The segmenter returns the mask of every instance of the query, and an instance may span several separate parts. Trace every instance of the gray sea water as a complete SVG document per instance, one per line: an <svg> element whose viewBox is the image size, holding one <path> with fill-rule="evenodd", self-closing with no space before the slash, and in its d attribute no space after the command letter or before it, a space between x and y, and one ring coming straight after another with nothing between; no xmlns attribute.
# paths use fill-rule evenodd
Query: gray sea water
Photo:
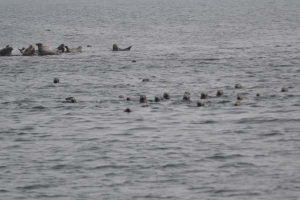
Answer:
<svg viewBox="0 0 300 200"><path fill-rule="evenodd" d="M83 200L179 199L184 200L207 199L234 199L293 200L300 199L300 14L300 0L96 0L0 0L0 48L8 44L14 47L13 55L19 55L18 48L41 42L54 48L63 43L73 47L83 45L83 53L38 57L24 57L20 56L0 57L0 200ZM139 103L139 95L147 95L149 100L168 91L172 98L158 103L149 101L147 105ZM114 42L122 47L133 46L130 52L111 52ZM201 92L207 92L209 96L204 107L196 107ZM79 102L73 104L63 103L64 98L74 96ZM191 102L181 101L185 91L191 92ZM240 106L234 106L238 93L244 97ZM215 94L220 89L224 91L224 96L217 98ZM55 76L61 80L59 84L52 83ZM243 85L242 89L233 88L236 83ZM130 108L132 113L124 113L125 108ZM289 91L281 92L281 87L286 87ZM131 97L132 101L126 101L125 97ZM150 79L146 83L141 79Z"/></svg>

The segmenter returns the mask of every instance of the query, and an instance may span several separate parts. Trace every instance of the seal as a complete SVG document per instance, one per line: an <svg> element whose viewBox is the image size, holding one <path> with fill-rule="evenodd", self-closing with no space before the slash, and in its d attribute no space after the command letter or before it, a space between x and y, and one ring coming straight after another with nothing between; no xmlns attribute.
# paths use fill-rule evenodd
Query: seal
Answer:
<svg viewBox="0 0 300 200"><path fill-rule="evenodd" d="M59 78L54 78L53 83L57 84L58 82L59 84Z"/></svg>
<svg viewBox="0 0 300 200"><path fill-rule="evenodd" d="M197 107L203 107L205 104L203 102L199 101L197 101Z"/></svg>
<svg viewBox="0 0 300 200"><path fill-rule="evenodd" d="M73 97L68 97L64 99L66 100L62 102L64 103L77 103L77 100Z"/></svg>
<svg viewBox="0 0 300 200"><path fill-rule="evenodd" d="M129 108L127 108L123 111L127 113L129 113L133 111Z"/></svg>
<svg viewBox="0 0 300 200"><path fill-rule="evenodd" d="M163 94L163 98L167 100L171 98L170 97L169 93L165 92Z"/></svg>
<svg viewBox="0 0 300 200"><path fill-rule="evenodd" d="M60 52L64 53L66 49L64 44L61 44L57 47L58 51L62 51Z"/></svg>
<svg viewBox="0 0 300 200"><path fill-rule="evenodd" d="M54 55L58 54L58 52L50 49L49 47L42 44L42 43L38 43L36 44L38 48L38 55L42 56L49 55Z"/></svg>
<svg viewBox="0 0 300 200"><path fill-rule="evenodd" d="M22 56L34 56L36 53L36 51L34 47L32 46L34 45L29 45L29 47L28 48L23 50L23 52L19 49L22 54Z"/></svg>
<svg viewBox="0 0 300 200"><path fill-rule="evenodd" d="M4 48L2 49L0 49L0 56L11 56L11 55L13 48L8 45Z"/></svg>
<svg viewBox="0 0 300 200"><path fill-rule="evenodd" d="M234 106L240 106L241 104L241 100L237 100L234 104Z"/></svg>
<svg viewBox="0 0 300 200"><path fill-rule="evenodd" d="M157 96L155 96L154 101L156 102L160 102L161 101L161 97Z"/></svg>
<svg viewBox="0 0 300 200"><path fill-rule="evenodd" d="M140 103L147 103L147 97L145 95L141 95L140 98L139 102L140 100Z"/></svg>
<svg viewBox="0 0 300 200"><path fill-rule="evenodd" d="M207 99L208 98L208 94L206 92L202 92L200 98L201 99Z"/></svg>
<svg viewBox="0 0 300 200"><path fill-rule="evenodd" d="M113 44L112 52L113 51L130 51L130 50L132 46L130 46L126 48L122 49L124 48L120 48L116 45L118 44Z"/></svg>
<svg viewBox="0 0 300 200"><path fill-rule="evenodd" d="M190 93L186 91L183 96L183 101L190 101Z"/></svg>
<svg viewBox="0 0 300 200"><path fill-rule="evenodd" d="M78 46L77 48L70 48L67 46L65 46L66 51L64 52L67 53L78 53L82 52L82 46Z"/></svg>
<svg viewBox="0 0 300 200"><path fill-rule="evenodd" d="M241 94L238 94L237 96L237 100L239 100L240 101L244 99Z"/></svg>
<svg viewBox="0 0 300 200"><path fill-rule="evenodd" d="M217 97L220 97L224 95L224 94L223 90L218 90L216 94Z"/></svg>

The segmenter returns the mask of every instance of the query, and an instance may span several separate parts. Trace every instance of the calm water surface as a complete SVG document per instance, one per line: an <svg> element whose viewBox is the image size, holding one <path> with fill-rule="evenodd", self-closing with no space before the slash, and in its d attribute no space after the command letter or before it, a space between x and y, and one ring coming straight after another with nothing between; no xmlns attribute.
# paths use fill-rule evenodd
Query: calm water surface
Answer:
<svg viewBox="0 0 300 200"><path fill-rule="evenodd" d="M54 48L63 43L72 47L83 45L83 53L40 57L26 57L16 56L0 57L0 200L50 200L112 199L116 200L149 199L179 199L183 200L206 199L262 199L266 200L299 199L300 195L300 76L300 0L208 0L55 0L48 1L34 0L0 0L0 42L1 48L8 44L14 47L13 55L18 55L18 48L41 42ZM149 100L168 91L172 99L158 103L149 102L147 107L139 103L139 95L147 95ZM133 45L131 52L111 52L112 43L116 43L123 47ZM209 96L204 107L197 107L201 92L207 92ZM64 99L72 95L79 101L75 104L63 103ZM191 92L191 102L182 102L182 96L185 91ZM238 93L244 97L240 106L234 106ZM218 89L224 90L224 96L215 98ZM60 84L53 84L53 77L60 78ZM234 89L236 83L242 84L243 89ZM131 97L133 101L127 101L119 95ZM133 112L125 113L124 108L130 108ZM280 92L282 87L288 88L288 92ZM146 77L150 82L142 82Z"/></svg>

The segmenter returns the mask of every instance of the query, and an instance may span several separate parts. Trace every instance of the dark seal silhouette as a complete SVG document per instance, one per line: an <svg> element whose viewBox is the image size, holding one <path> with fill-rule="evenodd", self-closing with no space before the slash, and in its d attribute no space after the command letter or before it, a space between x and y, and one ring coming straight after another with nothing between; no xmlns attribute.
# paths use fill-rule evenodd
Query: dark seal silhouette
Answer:
<svg viewBox="0 0 300 200"><path fill-rule="evenodd" d="M205 104L203 102L199 101L197 101L197 107L203 107Z"/></svg>
<svg viewBox="0 0 300 200"><path fill-rule="evenodd" d="M59 84L59 78L54 78L53 83L57 84L58 82Z"/></svg>
<svg viewBox="0 0 300 200"><path fill-rule="evenodd" d="M11 54L13 50L13 48L8 45L4 48L2 49L0 49L0 56L11 56Z"/></svg>
<svg viewBox="0 0 300 200"><path fill-rule="evenodd" d="M129 113L133 111L129 108L127 108L123 111L127 113Z"/></svg>
<svg viewBox="0 0 300 200"><path fill-rule="evenodd" d="M62 102L64 103L77 103L77 100L73 97L68 97L64 99L66 100Z"/></svg>
<svg viewBox="0 0 300 200"><path fill-rule="evenodd" d="M163 92L163 98L168 100L169 98L170 100L170 96L169 93L165 92L164 94Z"/></svg>
<svg viewBox="0 0 300 200"><path fill-rule="evenodd" d="M139 102L140 100L140 103L147 103L147 97L145 95L141 95L140 98Z"/></svg>
<svg viewBox="0 0 300 200"><path fill-rule="evenodd" d="M218 90L216 94L217 97L220 97L224 95L224 94L223 90Z"/></svg>
<svg viewBox="0 0 300 200"><path fill-rule="evenodd" d="M202 92L200 98L203 99L207 99L208 98L208 94L206 92Z"/></svg>
<svg viewBox="0 0 300 200"><path fill-rule="evenodd" d="M154 101L156 102L160 102L161 101L161 97L157 96L155 96Z"/></svg>
<svg viewBox="0 0 300 200"><path fill-rule="evenodd" d="M132 46L130 46L126 48L120 48L116 45L118 44L113 44L112 52L113 51L130 51Z"/></svg>

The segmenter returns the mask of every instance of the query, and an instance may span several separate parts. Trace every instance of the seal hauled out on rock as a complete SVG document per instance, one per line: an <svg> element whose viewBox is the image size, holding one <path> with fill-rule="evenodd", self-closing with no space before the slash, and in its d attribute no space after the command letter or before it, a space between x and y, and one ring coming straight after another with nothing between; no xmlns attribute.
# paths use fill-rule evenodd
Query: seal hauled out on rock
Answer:
<svg viewBox="0 0 300 200"><path fill-rule="evenodd" d="M11 56L11 55L13 48L8 45L4 48L2 49L0 49L0 56Z"/></svg>
<svg viewBox="0 0 300 200"><path fill-rule="evenodd" d="M66 48L65 53L78 53L82 52L82 46L78 46L77 48L70 48L67 46L65 46L65 50Z"/></svg>
<svg viewBox="0 0 300 200"><path fill-rule="evenodd" d="M58 46L57 49L59 52L64 53L77 53L82 52L82 46L78 46L77 48L70 48L66 45L62 44Z"/></svg>
<svg viewBox="0 0 300 200"><path fill-rule="evenodd" d="M120 48L116 45L118 44L113 44L112 52L113 51L130 51L130 50L132 46L130 46L126 48L122 49L124 48Z"/></svg>
<svg viewBox="0 0 300 200"><path fill-rule="evenodd" d="M38 55L42 56L49 55L54 55L58 54L58 52L54 50L52 50L47 46L46 46L41 43L38 43L36 44L38 48Z"/></svg>
<svg viewBox="0 0 300 200"><path fill-rule="evenodd" d="M26 50L24 47L22 52L20 49L19 49L23 56L34 56L36 53L36 51L34 47L32 46L34 45L29 45L29 46Z"/></svg>

